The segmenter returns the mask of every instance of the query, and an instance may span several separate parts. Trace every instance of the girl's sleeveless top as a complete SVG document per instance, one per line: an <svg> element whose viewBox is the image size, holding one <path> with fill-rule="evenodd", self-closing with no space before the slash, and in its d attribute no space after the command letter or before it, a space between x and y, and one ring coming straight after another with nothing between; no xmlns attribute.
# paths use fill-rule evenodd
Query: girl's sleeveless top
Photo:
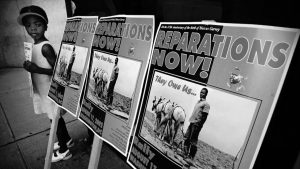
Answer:
<svg viewBox="0 0 300 169"><path fill-rule="evenodd" d="M55 109L55 103L47 97L50 87L51 80L51 76L43 74L33 73L31 73L33 88L33 100L34 110L36 114L46 113L49 118L53 120L53 116ZM49 44L52 46L49 42L50 41L45 41L38 44L34 44L33 46L32 55L32 59L31 61L41 68L45 68L48 69L52 68L47 59L43 56L42 52L42 48L44 44Z"/></svg>

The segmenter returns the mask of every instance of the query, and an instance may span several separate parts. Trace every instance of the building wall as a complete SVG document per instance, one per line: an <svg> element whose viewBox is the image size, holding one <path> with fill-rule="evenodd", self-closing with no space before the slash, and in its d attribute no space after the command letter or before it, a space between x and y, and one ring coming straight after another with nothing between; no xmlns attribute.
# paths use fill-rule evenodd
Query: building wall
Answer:
<svg viewBox="0 0 300 169"><path fill-rule="evenodd" d="M36 5L42 7L46 11L49 20L48 29L46 32L46 37L51 41L54 46L55 50L58 52L64 29L66 20L66 15L65 0L53 0L49 1L45 0L1 0L0 3L0 40L0 68L13 67L21 67L25 59L24 55L23 44L24 41L33 42L31 38L27 35L26 31L23 26L18 25L16 20L19 14L19 11L22 7L30 5Z"/></svg>

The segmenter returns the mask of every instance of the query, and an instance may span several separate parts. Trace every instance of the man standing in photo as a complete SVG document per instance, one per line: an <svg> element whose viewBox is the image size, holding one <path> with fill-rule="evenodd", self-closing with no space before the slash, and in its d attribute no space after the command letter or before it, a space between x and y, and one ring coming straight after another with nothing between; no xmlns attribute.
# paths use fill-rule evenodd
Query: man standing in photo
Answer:
<svg viewBox="0 0 300 169"><path fill-rule="evenodd" d="M70 61L69 59L69 63L66 74L66 79L67 83L70 83L71 77L71 72L75 59L76 55L75 50L75 46L74 46L71 56Z"/></svg>
<svg viewBox="0 0 300 169"><path fill-rule="evenodd" d="M118 76L119 73L118 58L115 58L115 64L112 71L110 78L110 81L107 93L107 105L110 109L111 108L113 101L113 93L114 89Z"/></svg>
<svg viewBox="0 0 300 169"><path fill-rule="evenodd" d="M201 130L207 118L210 108L210 104L206 101L206 97L208 93L208 89L207 88L203 88L200 92L200 100L198 100L194 107L192 114L189 120L190 123L188 128L184 136L184 152L186 157L187 157L186 161L194 160L197 151L197 147L198 137Z"/></svg>

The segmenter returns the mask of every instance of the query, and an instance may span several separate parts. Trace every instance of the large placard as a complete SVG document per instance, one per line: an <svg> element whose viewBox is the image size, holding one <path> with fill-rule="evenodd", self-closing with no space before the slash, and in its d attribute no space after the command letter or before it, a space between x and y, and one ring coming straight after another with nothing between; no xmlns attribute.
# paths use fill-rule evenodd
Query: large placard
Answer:
<svg viewBox="0 0 300 169"><path fill-rule="evenodd" d="M157 32L151 58L151 63L148 76L145 80L145 91L142 97L137 127L128 155L127 162L134 168L142 169L175 168L204 168L245 169L252 168L273 112L299 37L299 30L295 29L256 25L215 23L211 22L199 22L197 23L161 23Z"/></svg>
<svg viewBox="0 0 300 169"><path fill-rule="evenodd" d="M100 18L93 40L86 86L80 113L79 118L86 125L99 137L115 148L126 157L128 151L130 138L133 128L142 89L142 84L146 75L146 69L150 61L150 52L152 47L154 30L154 16L140 16L118 15L114 16Z"/></svg>
<svg viewBox="0 0 300 169"><path fill-rule="evenodd" d="M94 34L97 24L98 20L97 16L73 17L67 19L62 41L54 70L54 75L52 79L50 89L48 94L49 98L56 102L57 105L66 110L72 115L76 117L78 116L78 114L80 103L80 98L83 90L86 73L88 65L91 45Z"/></svg>

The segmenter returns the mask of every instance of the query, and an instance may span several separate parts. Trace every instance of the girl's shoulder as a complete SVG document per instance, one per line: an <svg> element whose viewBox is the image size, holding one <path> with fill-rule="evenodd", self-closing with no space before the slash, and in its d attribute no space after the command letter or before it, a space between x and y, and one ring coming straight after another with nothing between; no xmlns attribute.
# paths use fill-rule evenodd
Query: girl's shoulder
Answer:
<svg viewBox="0 0 300 169"><path fill-rule="evenodd" d="M37 44L35 44L33 45L39 47L37 46L41 47L46 46L51 46L53 49L53 45L50 41L46 40L44 41L43 41Z"/></svg>
<svg viewBox="0 0 300 169"><path fill-rule="evenodd" d="M48 41L43 41L37 44L34 44L34 47L39 50L41 51L48 50L53 50L54 49L52 44Z"/></svg>
<svg viewBox="0 0 300 169"><path fill-rule="evenodd" d="M46 49L50 50L49 49L53 50L54 49L52 44L49 42L43 42L45 43L41 44L41 49L44 50L48 50Z"/></svg>
<svg viewBox="0 0 300 169"><path fill-rule="evenodd" d="M45 53L52 52L50 53L54 52L56 55L56 53L52 44L48 41L44 41L38 44L43 54Z"/></svg>
<svg viewBox="0 0 300 169"><path fill-rule="evenodd" d="M53 44L52 46L51 42L47 41L45 41L41 43L42 48L46 47L54 49L53 48Z"/></svg>

